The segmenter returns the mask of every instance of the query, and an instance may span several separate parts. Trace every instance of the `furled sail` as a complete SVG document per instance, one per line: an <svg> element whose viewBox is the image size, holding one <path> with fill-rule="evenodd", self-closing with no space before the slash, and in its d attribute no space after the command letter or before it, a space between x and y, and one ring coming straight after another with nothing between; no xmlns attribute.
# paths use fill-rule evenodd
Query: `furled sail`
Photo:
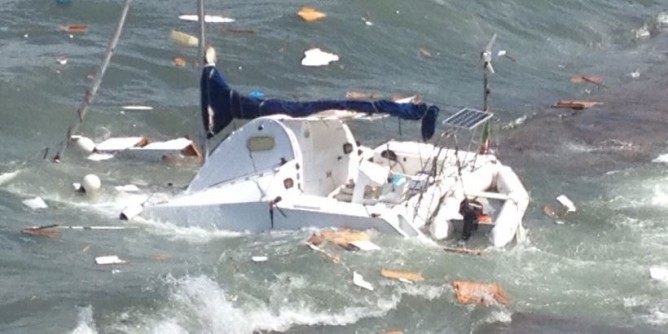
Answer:
<svg viewBox="0 0 668 334"><path fill-rule="evenodd" d="M252 119L262 116L277 114L283 114L295 117L303 117L327 110L347 110L364 113L371 115L381 113L387 114L406 120L422 120L421 133L424 140L430 139L435 131L435 125L439 110L438 106L421 103L398 103L388 100L365 101L357 100L328 100L306 101L293 101L278 99L263 99L243 95L229 87L220 72L216 69L215 64L209 63L203 69L200 83L201 95L201 109L203 124L207 133L207 138L211 138L226 127L234 119Z"/></svg>

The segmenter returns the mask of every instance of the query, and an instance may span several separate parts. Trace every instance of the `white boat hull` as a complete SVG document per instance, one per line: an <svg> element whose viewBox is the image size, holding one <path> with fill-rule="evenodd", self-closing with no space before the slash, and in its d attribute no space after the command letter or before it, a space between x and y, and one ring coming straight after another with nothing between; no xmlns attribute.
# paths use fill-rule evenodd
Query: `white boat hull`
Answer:
<svg viewBox="0 0 668 334"><path fill-rule="evenodd" d="M481 155L471 152L444 149L423 143L390 141L372 150L358 146L348 127L339 120L294 119L283 116L271 116L252 120L222 143L202 167L185 192L163 203L145 204L141 215L145 218L221 230L256 232L310 228L350 228L362 230L372 229L408 237L419 237L429 231L434 239L452 237L462 219L458 206L464 198L479 198L487 202L486 211L493 219L489 236L493 246L502 247L512 241L516 235L528 203L528 194L512 169L503 165L492 155ZM128 208L126 216L138 214L136 209ZM480 233L490 228L482 227Z"/></svg>

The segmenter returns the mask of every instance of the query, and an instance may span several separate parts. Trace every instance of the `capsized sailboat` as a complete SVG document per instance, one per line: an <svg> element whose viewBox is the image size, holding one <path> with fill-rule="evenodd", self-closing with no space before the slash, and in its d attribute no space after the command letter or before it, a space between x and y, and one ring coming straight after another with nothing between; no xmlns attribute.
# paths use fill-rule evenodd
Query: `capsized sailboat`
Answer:
<svg viewBox="0 0 668 334"><path fill-rule="evenodd" d="M388 114L395 117L422 121L422 139L432 138L439 109L435 106L422 103L398 103L390 101L357 101L353 100L298 102L281 100L264 100L242 95L229 87L216 67L213 52L208 52L201 79L202 119L209 137L214 136L236 118L251 120L232 133L216 147L185 190L171 198L157 202L150 199L144 203L126 208L121 214L121 219L131 219L140 214L143 218L224 230L258 232L273 230L334 227L366 230L371 229L408 237L429 237L443 239L453 235L463 225L460 205L464 199L475 199L482 204L482 214L490 219L480 219L482 230L488 230L492 245L502 247L512 241L521 229L521 222L528 203L528 194L514 171L488 152L467 151L419 142L391 140L374 148L359 145L345 121L356 115ZM452 134L457 129L473 129L493 116L487 112L466 108L443 121Z"/></svg>

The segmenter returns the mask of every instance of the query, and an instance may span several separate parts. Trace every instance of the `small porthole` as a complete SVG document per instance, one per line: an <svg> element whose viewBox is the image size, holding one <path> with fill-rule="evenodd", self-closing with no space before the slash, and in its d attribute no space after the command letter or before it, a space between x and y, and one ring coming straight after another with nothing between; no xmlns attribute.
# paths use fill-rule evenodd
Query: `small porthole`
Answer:
<svg viewBox="0 0 668 334"><path fill-rule="evenodd" d="M275 141L273 137L269 136L255 136L249 138L247 142L247 147L250 152L265 151L272 150L275 146Z"/></svg>
<svg viewBox="0 0 668 334"><path fill-rule="evenodd" d="M352 152L353 150L353 145L350 143L346 143L344 144L343 145L343 152L346 154L348 154Z"/></svg>

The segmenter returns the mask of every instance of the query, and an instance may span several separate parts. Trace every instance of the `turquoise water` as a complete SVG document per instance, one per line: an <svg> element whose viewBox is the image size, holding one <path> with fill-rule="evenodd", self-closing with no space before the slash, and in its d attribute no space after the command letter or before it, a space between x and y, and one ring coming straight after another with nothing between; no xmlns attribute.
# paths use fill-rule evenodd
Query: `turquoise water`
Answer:
<svg viewBox="0 0 668 334"><path fill-rule="evenodd" d="M101 60L121 8L121 1L4 1L0 15L0 143L0 297L0 333L252 333L256 332L327 333L380 333L393 328L408 333L531 332L556 332L665 332L668 328L668 285L649 279L649 267L668 264L668 226L665 220L668 200L668 173L664 165L643 160L609 173L584 173L573 167L550 173L541 165L557 163L560 157L546 154L545 159L505 161L517 170L533 197L525 224L529 230L529 243L475 257L451 254L420 242L379 235L373 239L384 251L369 253L339 252L345 265L334 265L302 244L311 231L248 235L206 231L150 222L138 230L96 231L63 230L60 238L34 238L18 233L23 227L35 225L118 225L117 212L130 198L115 191L112 186L133 183L145 190L172 191L188 184L194 166L164 166L141 162L90 162L71 149L59 165L41 159L45 149L57 150ZM491 76L492 104L497 129L521 117L545 114L558 99L591 98L665 71L666 37L656 18L668 10L667 1L578 0L562 1L511 0L489 1L333 1L312 3L329 15L317 23L304 23L294 14L304 2L274 1L206 1L207 12L235 18L234 24L207 24L209 42L218 49L218 65L232 86L246 93L258 88L268 97L304 99L341 98L350 90L373 92L385 96L417 94L442 108L441 119L464 106L481 107L482 91L479 53L495 32L498 36L494 51L504 50L517 61L494 59L495 74ZM196 1L134 1L120 43L81 132L98 140L111 136L145 135L158 141L199 131L197 49L180 46L168 38L172 28L197 35L197 24L178 20L179 14L196 13ZM512 302L509 306L466 306L456 303L450 283L457 278L501 283ZM350 124L361 142L376 143L399 135L394 121ZM542 214L542 206L564 192L577 203L579 210L558 224ZM304 50L316 46L340 55L341 60L326 67L309 68L299 65ZM88 199L72 192L71 184L90 172L100 176L105 187L96 199ZM413 285L385 280L378 273L381 268L400 268L421 272L427 280ZM604 77L607 89L569 83L574 74L595 74ZM95 265L94 256L117 255L130 263L112 267ZM356 270L377 288L372 292L360 290L350 283ZM88 24L87 33L69 35L58 28L64 24ZM30 210L21 200L41 196L50 208ZM155 107L152 112L121 112L122 105L143 104ZM418 126L403 123L403 139L418 138ZM534 314L548 317L521 323L512 314ZM652 38L635 39L635 30L648 25ZM182 69L171 64L174 57L184 57L189 65ZM254 30L255 34L221 32L223 28ZM267 255L267 263L251 263L250 256ZM545 133L545 141L569 135ZM576 146L569 149L586 153L592 147ZM57 64L55 57L67 57L67 65ZM431 57L421 56L420 48L430 51Z"/></svg>

